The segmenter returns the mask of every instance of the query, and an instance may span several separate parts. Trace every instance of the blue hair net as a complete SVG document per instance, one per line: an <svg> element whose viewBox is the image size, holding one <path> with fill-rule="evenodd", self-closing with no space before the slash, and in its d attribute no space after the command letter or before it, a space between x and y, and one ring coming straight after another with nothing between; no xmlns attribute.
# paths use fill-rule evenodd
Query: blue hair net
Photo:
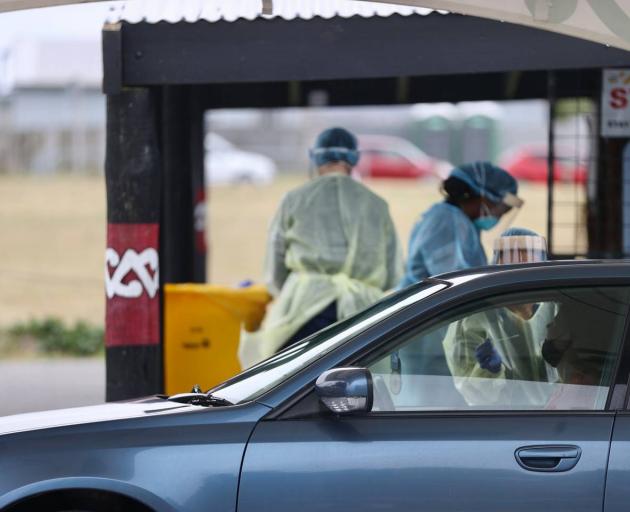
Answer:
<svg viewBox="0 0 630 512"><path fill-rule="evenodd" d="M503 232L500 236L501 237L525 236L534 236L538 237L540 235L534 231L526 228L515 227L511 227Z"/></svg>
<svg viewBox="0 0 630 512"><path fill-rule="evenodd" d="M359 153L357 149L357 139L353 134L344 128L334 127L324 131L317 137L315 145L310 151L310 156L314 164L319 167L328 163L338 161L343 161L353 166L357 164L359 159Z"/></svg>
<svg viewBox="0 0 630 512"><path fill-rule="evenodd" d="M517 181L506 171L488 162L476 162L462 165L452 170L449 176L457 178L469 185L474 192L497 203L501 202L506 195L510 193L516 196L518 189Z"/></svg>

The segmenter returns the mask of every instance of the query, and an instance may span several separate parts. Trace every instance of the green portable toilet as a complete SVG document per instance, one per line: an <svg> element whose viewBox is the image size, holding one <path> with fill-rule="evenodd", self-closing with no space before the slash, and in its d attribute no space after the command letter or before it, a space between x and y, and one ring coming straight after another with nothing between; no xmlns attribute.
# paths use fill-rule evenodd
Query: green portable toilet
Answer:
<svg viewBox="0 0 630 512"><path fill-rule="evenodd" d="M461 122L458 135L459 143L459 154L453 156L457 163L477 161L495 161L497 157L499 148L498 133L499 124L502 117L502 109L498 103L489 101L464 102L457 105L461 118Z"/></svg>
<svg viewBox="0 0 630 512"><path fill-rule="evenodd" d="M441 103L437 104L417 104L412 107L412 115L411 138L414 143L430 156L452 162L452 155L456 141L456 132L458 113L454 105L450 103Z"/></svg>

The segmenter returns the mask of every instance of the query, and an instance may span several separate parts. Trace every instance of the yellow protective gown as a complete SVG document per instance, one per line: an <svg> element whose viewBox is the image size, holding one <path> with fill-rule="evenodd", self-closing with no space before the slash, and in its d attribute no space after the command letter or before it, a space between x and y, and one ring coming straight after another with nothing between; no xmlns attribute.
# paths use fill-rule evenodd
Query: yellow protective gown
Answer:
<svg viewBox="0 0 630 512"><path fill-rule="evenodd" d="M268 287L275 299L270 307L260 330L254 333L243 333L239 355L244 368L275 353L299 328L333 302L337 302L337 318L343 319L365 308L380 299L386 290L393 288L402 276L403 268L401 251L387 203L363 185L342 173L321 176L290 192L285 196L272 222L269 234L265 270L265 276Z"/></svg>
<svg viewBox="0 0 630 512"><path fill-rule="evenodd" d="M454 378L455 386L470 406L499 406L516 408L543 407L547 402L551 389L548 384L557 381L557 371L547 364L542 357L541 349L547 332L547 327L553 320L557 311L556 303L540 303L533 316L526 321L506 307L489 310L474 314L449 325L443 344L449 369ZM497 374L480 367L475 356L475 348L486 340L490 340L502 359L501 369Z"/></svg>

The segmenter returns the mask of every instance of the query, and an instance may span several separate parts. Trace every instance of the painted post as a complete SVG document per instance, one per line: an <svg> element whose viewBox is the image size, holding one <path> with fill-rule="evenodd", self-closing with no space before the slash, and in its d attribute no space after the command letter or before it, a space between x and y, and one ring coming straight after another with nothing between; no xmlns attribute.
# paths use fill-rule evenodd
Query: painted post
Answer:
<svg viewBox="0 0 630 512"><path fill-rule="evenodd" d="M107 96L107 152L105 165L107 196L107 244L105 270L106 292L106 321L105 334L106 356L106 399L110 401L148 395L161 391L163 385L161 327L160 259L159 255L161 198L161 157L159 147L157 119L159 104L154 89L136 88Z"/></svg>
<svg viewBox="0 0 630 512"><path fill-rule="evenodd" d="M200 100L186 87L165 87L157 89L135 88L108 95L106 178L108 213L108 232L105 275L106 283L106 323L107 401L113 401L163 392L162 312L164 305L161 291L164 283L205 282L206 270L203 113Z"/></svg>

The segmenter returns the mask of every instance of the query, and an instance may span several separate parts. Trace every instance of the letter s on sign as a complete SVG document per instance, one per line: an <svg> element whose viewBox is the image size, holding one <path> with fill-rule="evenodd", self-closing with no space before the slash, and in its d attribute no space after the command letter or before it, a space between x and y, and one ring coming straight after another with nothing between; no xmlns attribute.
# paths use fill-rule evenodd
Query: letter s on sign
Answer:
<svg viewBox="0 0 630 512"><path fill-rule="evenodd" d="M610 107L617 109L622 109L627 107L628 103L627 92L625 88L620 88L619 87L611 89L611 96Z"/></svg>

